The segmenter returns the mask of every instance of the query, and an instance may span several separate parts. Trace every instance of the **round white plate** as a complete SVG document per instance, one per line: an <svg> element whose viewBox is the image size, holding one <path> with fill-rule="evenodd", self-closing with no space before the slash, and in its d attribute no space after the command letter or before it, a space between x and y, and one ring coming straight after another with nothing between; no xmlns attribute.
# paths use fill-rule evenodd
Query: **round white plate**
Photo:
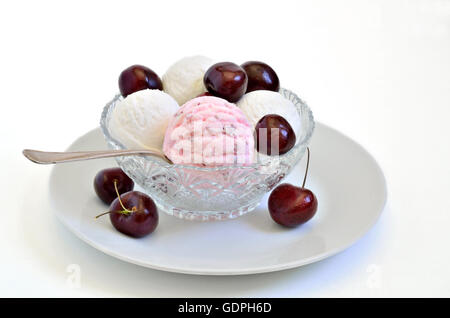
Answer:
<svg viewBox="0 0 450 318"><path fill-rule="evenodd" d="M110 223L108 215L99 219L93 218L109 208L96 197L93 187L93 178L100 169L117 165L113 159L105 159L55 165L50 178L50 199L58 218L79 238L101 251L125 261L155 269L183 273L209 275L226 275L249 274L282 270L307 264L326 258L343 250L363 236L375 223L382 211L386 200L386 189L385 180L381 170L371 155L355 142L333 129L318 123L310 146L311 152L310 169L306 187L315 193L319 201L317 215L309 222L295 229L286 229L273 222L267 209L267 195L256 210L236 219L226 221L205 223L182 220L168 215L160 210L160 222L154 233L142 239L134 239L117 232ZM105 142L98 128L77 139L67 151L105 149ZM304 176L305 158L284 181L300 185Z"/></svg>

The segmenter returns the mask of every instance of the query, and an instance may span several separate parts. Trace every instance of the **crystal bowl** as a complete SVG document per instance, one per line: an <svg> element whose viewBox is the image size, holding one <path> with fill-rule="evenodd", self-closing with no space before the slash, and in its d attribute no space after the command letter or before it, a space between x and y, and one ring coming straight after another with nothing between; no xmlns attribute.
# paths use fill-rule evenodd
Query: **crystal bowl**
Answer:
<svg viewBox="0 0 450 318"><path fill-rule="evenodd" d="M293 102L299 114L301 122L301 132L297 135L296 144L288 153L278 156L270 156L258 155L258 160L252 165L241 166L237 165L216 167L203 167L175 164L169 164L161 159L150 156L130 156L116 157L117 162L124 172L152 198L160 209L169 214L183 219L207 221L223 220L237 217L251 211L258 206L262 197L282 180L302 158L308 145L314 129L314 121L312 113L308 106L294 93L286 89L281 88L279 93ZM118 95L105 106L101 118L100 125L109 148L114 149L127 149L110 135L109 123L113 109L118 101L122 100L122 96Z"/></svg>

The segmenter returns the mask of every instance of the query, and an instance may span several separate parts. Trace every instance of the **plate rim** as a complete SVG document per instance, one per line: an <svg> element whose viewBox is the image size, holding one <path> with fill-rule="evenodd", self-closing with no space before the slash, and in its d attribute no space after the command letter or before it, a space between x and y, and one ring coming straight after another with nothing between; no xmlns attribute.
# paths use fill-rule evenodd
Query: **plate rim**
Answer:
<svg viewBox="0 0 450 318"><path fill-rule="evenodd" d="M388 194L386 178L380 165L374 156L365 148L360 143L334 128L328 125L316 121L316 128L322 126L349 140L363 150L367 156L374 164L378 174L382 181L383 201L379 208L377 209L378 213L368 224L359 231L349 243L324 252L308 258L281 264L277 264L268 266L254 267L242 269L232 269L228 270L209 268L203 268L187 269L182 267L172 266L161 266L140 261L131 257L127 257L106 248L90 239L79 230L69 225L67 221L58 213L56 213L56 207L51 203L53 212L57 218L65 227L68 230L85 243L107 255L132 264L152 269L168 272L195 275L221 276L240 275L246 275L266 273L280 271L299 267L313 263L335 255L349 248L363 237L377 222L385 209L388 198ZM87 132L73 141L66 149L66 151L72 147L83 136L90 134L99 129L99 126ZM49 178L50 183L56 170L54 165L51 171Z"/></svg>

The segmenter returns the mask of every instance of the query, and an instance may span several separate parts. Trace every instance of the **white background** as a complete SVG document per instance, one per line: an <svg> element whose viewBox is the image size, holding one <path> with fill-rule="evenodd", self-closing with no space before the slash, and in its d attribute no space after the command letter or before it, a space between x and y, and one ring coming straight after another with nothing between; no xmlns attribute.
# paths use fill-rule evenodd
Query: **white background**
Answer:
<svg viewBox="0 0 450 318"><path fill-rule="evenodd" d="M270 296L450 296L450 1L228 1L72 1L17 1L0 4L1 175L0 184L2 208L0 222L0 296ZM143 63L162 75L171 63L184 56L202 54L218 60L229 60L238 63L254 59L269 62L277 72L283 86L293 90L309 103L317 120L336 128L365 146L377 159L385 173L389 193L388 204L380 220L366 236L343 253L318 263L283 272L239 277L204 277L160 272L125 263L103 254L80 241L48 214L48 179L51 167L34 165L21 156L22 148L64 150L73 140L97 126L102 107L118 91L117 78L122 69L132 64ZM71 264L79 264L81 268L80 288L69 288L66 269Z"/></svg>

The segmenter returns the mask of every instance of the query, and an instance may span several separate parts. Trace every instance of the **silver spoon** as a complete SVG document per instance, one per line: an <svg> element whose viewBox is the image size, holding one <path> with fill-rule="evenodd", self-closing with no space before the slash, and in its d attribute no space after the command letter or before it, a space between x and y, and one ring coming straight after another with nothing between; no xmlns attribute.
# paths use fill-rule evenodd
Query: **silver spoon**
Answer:
<svg viewBox="0 0 450 318"><path fill-rule="evenodd" d="M127 156L138 155L149 156L147 155L158 157L162 159L171 164L173 163L166 157L162 151L156 149L136 150L115 150L93 151L65 152L49 152L27 149L23 150L23 154L26 158L35 163L42 164L54 164L58 163L78 161L94 159L106 158L122 156Z"/></svg>

